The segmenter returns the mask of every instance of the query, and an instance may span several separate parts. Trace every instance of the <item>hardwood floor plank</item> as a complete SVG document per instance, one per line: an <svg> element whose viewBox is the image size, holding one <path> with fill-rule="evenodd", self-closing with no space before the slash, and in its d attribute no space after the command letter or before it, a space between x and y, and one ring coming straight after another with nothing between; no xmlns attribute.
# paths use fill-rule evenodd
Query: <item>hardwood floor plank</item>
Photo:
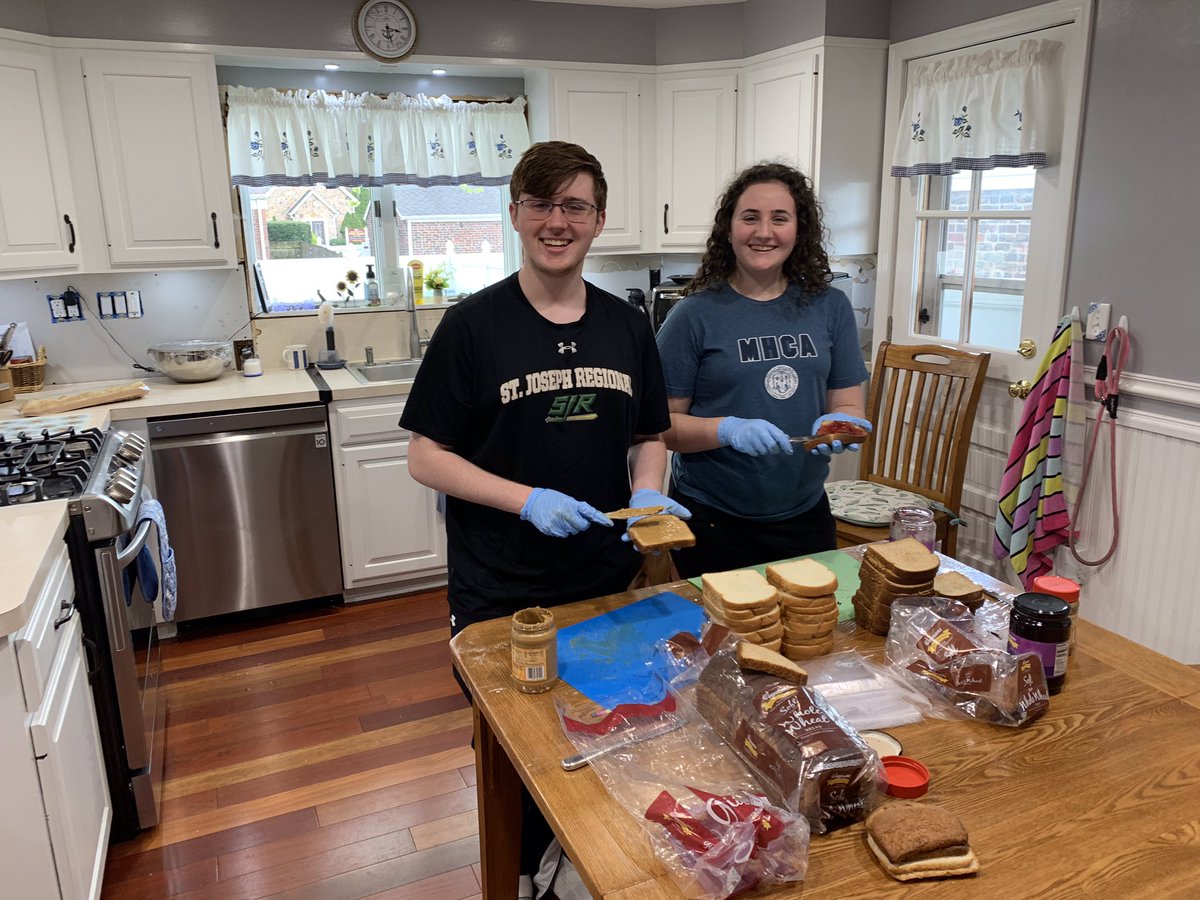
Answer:
<svg viewBox="0 0 1200 900"><path fill-rule="evenodd" d="M294 633L264 638L210 649L171 653L162 660L161 671L165 673L192 668L199 668L209 664L248 657L274 650L308 645L321 642L327 639L322 629L311 629Z"/></svg>
<svg viewBox="0 0 1200 900"><path fill-rule="evenodd" d="M298 722L311 722L340 715L345 708L374 699L366 685L352 685L328 690L317 689L309 691L306 696L248 710L223 714L202 720L207 724L207 734L212 736L239 732L248 727L261 727L267 723L282 721L293 727ZM195 738L186 737L180 738L172 731L172 745L181 751L186 749L183 744Z"/></svg>
<svg viewBox="0 0 1200 900"><path fill-rule="evenodd" d="M449 686L462 693L453 677L451 665L447 664L422 671L381 680L368 680L366 685L372 695L393 698L405 698L411 703L449 694Z"/></svg>
<svg viewBox="0 0 1200 900"><path fill-rule="evenodd" d="M473 786L477 784L477 772L475 766L471 765L460 770L460 773L467 784Z"/></svg>
<svg viewBox="0 0 1200 900"><path fill-rule="evenodd" d="M416 849L426 849L477 834L479 833L477 810L473 809L453 815L449 815L434 821L415 826L410 830Z"/></svg>
<svg viewBox="0 0 1200 900"><path fill-rule="evenodd" d="M433 716L459 709L469 708L470 704L460 690L450 695L361 715L359 721L363 731L367 732Z"/></svg>
<svg viewBox="0 0 1200 900"><path fill-rule="evenodd" d="M462 728L470 718L467 710L457 710L428 719L399 725L325 743L319 746L293 750L233 764L178 778L165 779L162 790L164 798L183 796L212 788L221 788L301 767L334 760L351 755L360 754L449 730Z"/></svg>
<svg viewBox="0 0 1200 900"><path fill-rule="evenodd" d="M118 881L180 867L204 859L217 857L242 849L318 830L319 824L313 806L288 813L259 819L240 826L218 831L188 840L174 842L146 849L145 843L155 832L147 832L137 839L110 847L105 876L107 881Z"/></svg>
<svg viewBox="0 0 1200 900"><path fill-rule="evenodd" d="M217 793L215 788L190 795L163 800L162 804L161 815L163 819L184 817L205 811L217 809Z"/></svg>
<svg viewBox="0 0 1200 900"><path fill-rule="evenodd" d="M319 824L323 827L423 800L427 798L455 793L468 787L461 777L460 770L443 772L409 782L377 789L318 805L316 809Z"/></svg>
<svg viewBox="0 0 1200 900"><path fill-rule="evenodd" d="M436 876L370 895L371 900L461 900L478 895L479 887L474 878L472 867L464 867Z"/></svg>
<svg viewBox="0 0 1200 900"><path fill-rule="evenodd" d="M288 699L312 695L315 683L329 687L346 686L325 684L320 668L309 671L292 672L260 683L234 684L230 678L223 684L199 693L188 695L186 684L165 687L163 691L170 713L177 722L212 718L225 713L259 708Z"/></svg>
<svg viewBox="0 0 1200 900"><path fill-rule="evenodd" d="M163 823L155 829L135 839L142 849L151 849L311 806L318 802L330 802L377 788L390 786L463 766L474 756L470 747L462 747L316 784L242 804Z"/></svg>
<svg viewBox="0 0 1200 900"><path fill-rule="evenodd" d="M334 778L366 771L412 759L417 759L446 750L468 747L473 729L464 726L437 731L408 741L376 748L370 751L345 754L315 764L302 766L218 788L218 806L223 807L252 801L259 798L288 791Z"/></svg>
<svg viewBox="0 0 1200 900"><path fill-rule="evenodd" d="M416 851L404 856L350 871L271 896L296 900L329 900L333 898L361 897L417 882L467 866L479 859L479 844L477 838L472 837L426 850Z"/></svg>
<svg viewBox="0 0 1200 900"><path fill-rule="evenodd" d="M249 848L221 857L218 862L219 879L225 881L256 871L371 838L424 825L452 814L469 812L475 808L476 799L468 787L424 797L409 803L339 822L299 836ZM462 838L464 834L455 834L454 839Z"/></svg>
<svg viewBox="0 0 1200 900"><path fill-rule="evenodd" d="M217 867L215 858L206 858L187 865L129 878L112 884L106 891L104 896L113 900L156 900L215 885L217 880Z"/></svg>

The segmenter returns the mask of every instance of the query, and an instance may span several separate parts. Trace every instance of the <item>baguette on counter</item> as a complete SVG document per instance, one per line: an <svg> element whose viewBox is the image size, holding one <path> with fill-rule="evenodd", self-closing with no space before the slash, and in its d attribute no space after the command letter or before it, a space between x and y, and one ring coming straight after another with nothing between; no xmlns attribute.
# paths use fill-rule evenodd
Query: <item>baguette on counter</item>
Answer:
<svg viewBox="0 0 1200 900"><path fill-rule="evenodd" d="M114 403L143 398L150 390L149 386L140 381L124 385L119 385L60 396L36 399L26 402L18 407L21 414L26 417L52 415L89 407Z"/></svg>

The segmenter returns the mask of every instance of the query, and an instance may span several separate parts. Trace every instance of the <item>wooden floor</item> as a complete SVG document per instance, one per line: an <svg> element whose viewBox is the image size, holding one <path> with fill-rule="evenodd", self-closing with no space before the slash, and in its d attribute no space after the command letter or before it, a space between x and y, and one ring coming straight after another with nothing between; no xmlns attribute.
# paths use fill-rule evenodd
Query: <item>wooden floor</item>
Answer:
<svg viewBox="0 0 1200 900"><path fill-rule="evenodd" d="M471 712L451 673L445 593L437 591L372 603L289 612L273 618L203 629L163 643L163 691L168 705L162 826L109 849L103 898L254 898L274 896L321 898L383 897L447 900L480 896L477 806L471 737Z"/></svg>

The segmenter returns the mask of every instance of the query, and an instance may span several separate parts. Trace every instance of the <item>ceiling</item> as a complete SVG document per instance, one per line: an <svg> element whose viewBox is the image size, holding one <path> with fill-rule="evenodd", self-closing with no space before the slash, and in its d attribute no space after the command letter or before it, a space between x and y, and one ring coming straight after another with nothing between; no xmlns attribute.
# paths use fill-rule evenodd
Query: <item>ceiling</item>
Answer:
<svg viewBox="0 0 1200 900"><path fill-rule="evenodd" d="M571 3L587 5L598 5L647 9L653 9L689 6L712 5L741 2L746 0L529 0L529 2L540 2Z"/></svg>

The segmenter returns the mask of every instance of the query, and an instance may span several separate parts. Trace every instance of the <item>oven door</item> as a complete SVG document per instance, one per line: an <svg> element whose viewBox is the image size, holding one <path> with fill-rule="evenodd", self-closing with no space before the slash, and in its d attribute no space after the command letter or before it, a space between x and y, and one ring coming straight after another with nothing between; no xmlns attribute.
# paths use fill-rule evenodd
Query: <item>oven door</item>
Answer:
<svg viewBox="0 0 1200 900"><path fill-rule="evenodd" d="M155 528L150 520L140 522L129 541L122 546L120 541L108 541L94 547L111 654L111 663L127 763L141 829L159 823L160 793L163 743L161 739L165 708L158 696L158 684L161 665L160 652L152 606L146 602L139 587L130 594L126 588L125 571L136 564ZM161 585L161 572L157 553L150 550L146 556L154 565Z"/></svg>

